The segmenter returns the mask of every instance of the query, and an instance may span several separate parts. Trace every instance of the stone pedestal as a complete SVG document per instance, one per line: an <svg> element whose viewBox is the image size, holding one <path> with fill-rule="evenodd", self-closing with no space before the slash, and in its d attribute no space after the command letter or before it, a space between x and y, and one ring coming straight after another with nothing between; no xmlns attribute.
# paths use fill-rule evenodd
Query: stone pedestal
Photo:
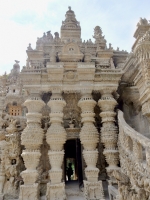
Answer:
<svg viewBox="0 0 150 200"><path fill-rule="evenodd" d="M93 182L84 181L84 191L85 199L88 200L105 200L104 195L102 184L102 183L101 181Z"/></svg>
<svg viewBox="0 0 150 200"><path fill-rule="evenodd" d="M32 199L36 200L39 200L39 190L40 192L39 188L39 184L37 183L35 183L31 185L28 184L22 185L21 184L20 189L19 200L34 200Z"/></svg>
<svg viewBox="0 0 150 200"><path fill-rule="evenodd" d="M85 193L85 198L91 200L96 197L97 200L102 200L103 192L102 186L102 182L98 180L98 176L99 170L96 166L98 155L97 145L99 141L99 137L98 132L96 128L93 123L94 121L94 108L96 104L96 103L93 99L91 94L87 93L83 93L81 98L79 102L78 101L78 106L81 108L82 112L81 116L83 125L81 129L80 136L81 144L82 144L84 148L83 152L83 156L87 166L85 169L85 173L87 180L88 181L84 181ZM96 193L98 192L99 194Z"/></svg>
<svg viewBox="0 0 150 200"><path fill-rule="evenodd" d="M54 184L48 183L47 186L46 200L66 200L65 189L65 184L63 183Z"/></svg>
<svg viewBox="0 0 150 200"><path fill-rule="evenodd" d="M46 138L47 143L50 145L50 149L48 153L50 163L51 167L50 172L49 170L50 181L47 185L46 199L49 200L64 200L66 195L65 194L65 189L64 184L62 181L62 169L61 167L63 162L64 156L64 152L63 148L64 144L66 141L66 132L63 126L62 125L63 113L63 109L66 104L66 103L62 97L61 94L53 94L49 102L48 101L48 105L51 109L50 118L51 125L47 131Z"/></svg>
<svg viewBox="0 0 150 200"><path fill-rule="evenodd" d="M39 198L39 184L37 183L36 182L38 178L38 173L37 169L36 169L39 163L40 157L41 156L40 147L43 142L43 138L44 134L43 130L41 127L41 120L42 114L39 113L42 108L45 104L39 97L35 96L30 99L26 100L24 104L28 109L27 120L27 126L24 130L21 136L21 142L25 147L25 149L21 155L22 155L25 164L26 170L21 173L21 175L23 178L24 183L25 184L20 187L20 192L19 199L22 200L34 200L32 199L38 200Z"/></svg>
<svg viewBox="0 0 150 200"><path fill-rule="evenodd" d="M119 157L119 153L117 147L118 134L118 129L115 125L115 121L116 114L114 111L114 109L117 104L117 102L113 97L111 93L112 91L107 88L106 88L102 91L101 92L102 96L100 100L98 101L98 105L99 105L102 112L101 111L100 116L102 119L102 123L103 125L101 129L101 140L105 147L103 154L105 155L105 158L109 166L107 168L107 172L110 177L114 169L118 169Z"/></svg>

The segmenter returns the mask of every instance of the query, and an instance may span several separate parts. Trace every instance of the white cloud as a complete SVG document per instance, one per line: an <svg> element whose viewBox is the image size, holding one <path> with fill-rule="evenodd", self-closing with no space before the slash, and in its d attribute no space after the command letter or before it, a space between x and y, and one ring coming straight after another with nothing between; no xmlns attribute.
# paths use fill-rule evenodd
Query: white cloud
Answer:
<svg viewBox="0 0 150 200"><path fill-rule="evenodd" d="M1 66L0 68L1 72L4 72L5 70L3 66L6 68L7 63L10 70L11 66L10 65L11 62L13 64L15 59L20 60L20 64L22 65L20 66L25 65L26 59L26 51L27 47L30 42L33 42L35 47L37 35L41 35L41 32L39 31L35 31L33 27L30 25L21 26L21 25L15 23L15 22L7 20L3 20L2 22L0 19L0 24L6 28L1 30L0 45L1 45L0 52L0 62Z"/></svg>

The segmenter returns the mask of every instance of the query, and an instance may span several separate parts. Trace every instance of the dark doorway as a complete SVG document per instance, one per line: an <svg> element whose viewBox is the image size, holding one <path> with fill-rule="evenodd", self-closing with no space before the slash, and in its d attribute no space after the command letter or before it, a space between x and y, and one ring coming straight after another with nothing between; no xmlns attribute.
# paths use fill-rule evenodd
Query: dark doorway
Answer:
<svg viewBox="0 0 150 200"><path fill-rule="evenodd" d="M65 176L65 180L66 182L73 181L78 181L79 183L79 187L81 186L83 181L82 166L81 148L80 140L79 139L75 139L73 140L67 140L66 144L65 145L65 153L64 162Z"/></svg>

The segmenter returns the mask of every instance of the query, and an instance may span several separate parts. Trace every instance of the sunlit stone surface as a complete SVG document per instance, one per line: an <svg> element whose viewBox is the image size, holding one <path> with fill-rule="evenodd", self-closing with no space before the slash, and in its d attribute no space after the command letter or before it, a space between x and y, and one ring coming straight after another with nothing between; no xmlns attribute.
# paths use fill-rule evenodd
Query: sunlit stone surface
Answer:
<svg viewBox="0 0 150 200"><path fill-rule="evenodd" d="M18 199L23 200L93 200L150 200L150 135L149 130L150 124L150 25L147 20L141 18L134 33L135 41L132 48L132 53L128 53L124 50L114 49L111 44L107 44L100 26L94 27L93 40L86 41L81 39L81 26L77 20L73 10L69 7L59 33L48 31L36 40L36 48L32 49L31 43L27 48L27 62L20 72L19 61L15 60L11 73L0 77L0 200Z"/></svg>

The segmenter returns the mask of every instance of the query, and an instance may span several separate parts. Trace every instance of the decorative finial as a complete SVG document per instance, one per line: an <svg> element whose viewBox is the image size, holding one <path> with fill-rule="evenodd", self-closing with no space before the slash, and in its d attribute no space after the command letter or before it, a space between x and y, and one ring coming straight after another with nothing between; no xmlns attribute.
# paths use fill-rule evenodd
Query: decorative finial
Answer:
<svg viewBox="0 0 150 200"><path fill-rule="evenodd" d="M71 6L67 7L70 9L68 10L71 10Z"/></svg>
<svg viewBox="0 0 150 200"><path fill-rule="evenodd" d="M21 61L16 60L15 61L17 64Z"/></svg>
<svg viewBox="0 0 150 200"><path fill-rule="evenodd" d="M28 44L30 45L26 48L29 50L33 50L31 46L31 43Z"/></svg>

